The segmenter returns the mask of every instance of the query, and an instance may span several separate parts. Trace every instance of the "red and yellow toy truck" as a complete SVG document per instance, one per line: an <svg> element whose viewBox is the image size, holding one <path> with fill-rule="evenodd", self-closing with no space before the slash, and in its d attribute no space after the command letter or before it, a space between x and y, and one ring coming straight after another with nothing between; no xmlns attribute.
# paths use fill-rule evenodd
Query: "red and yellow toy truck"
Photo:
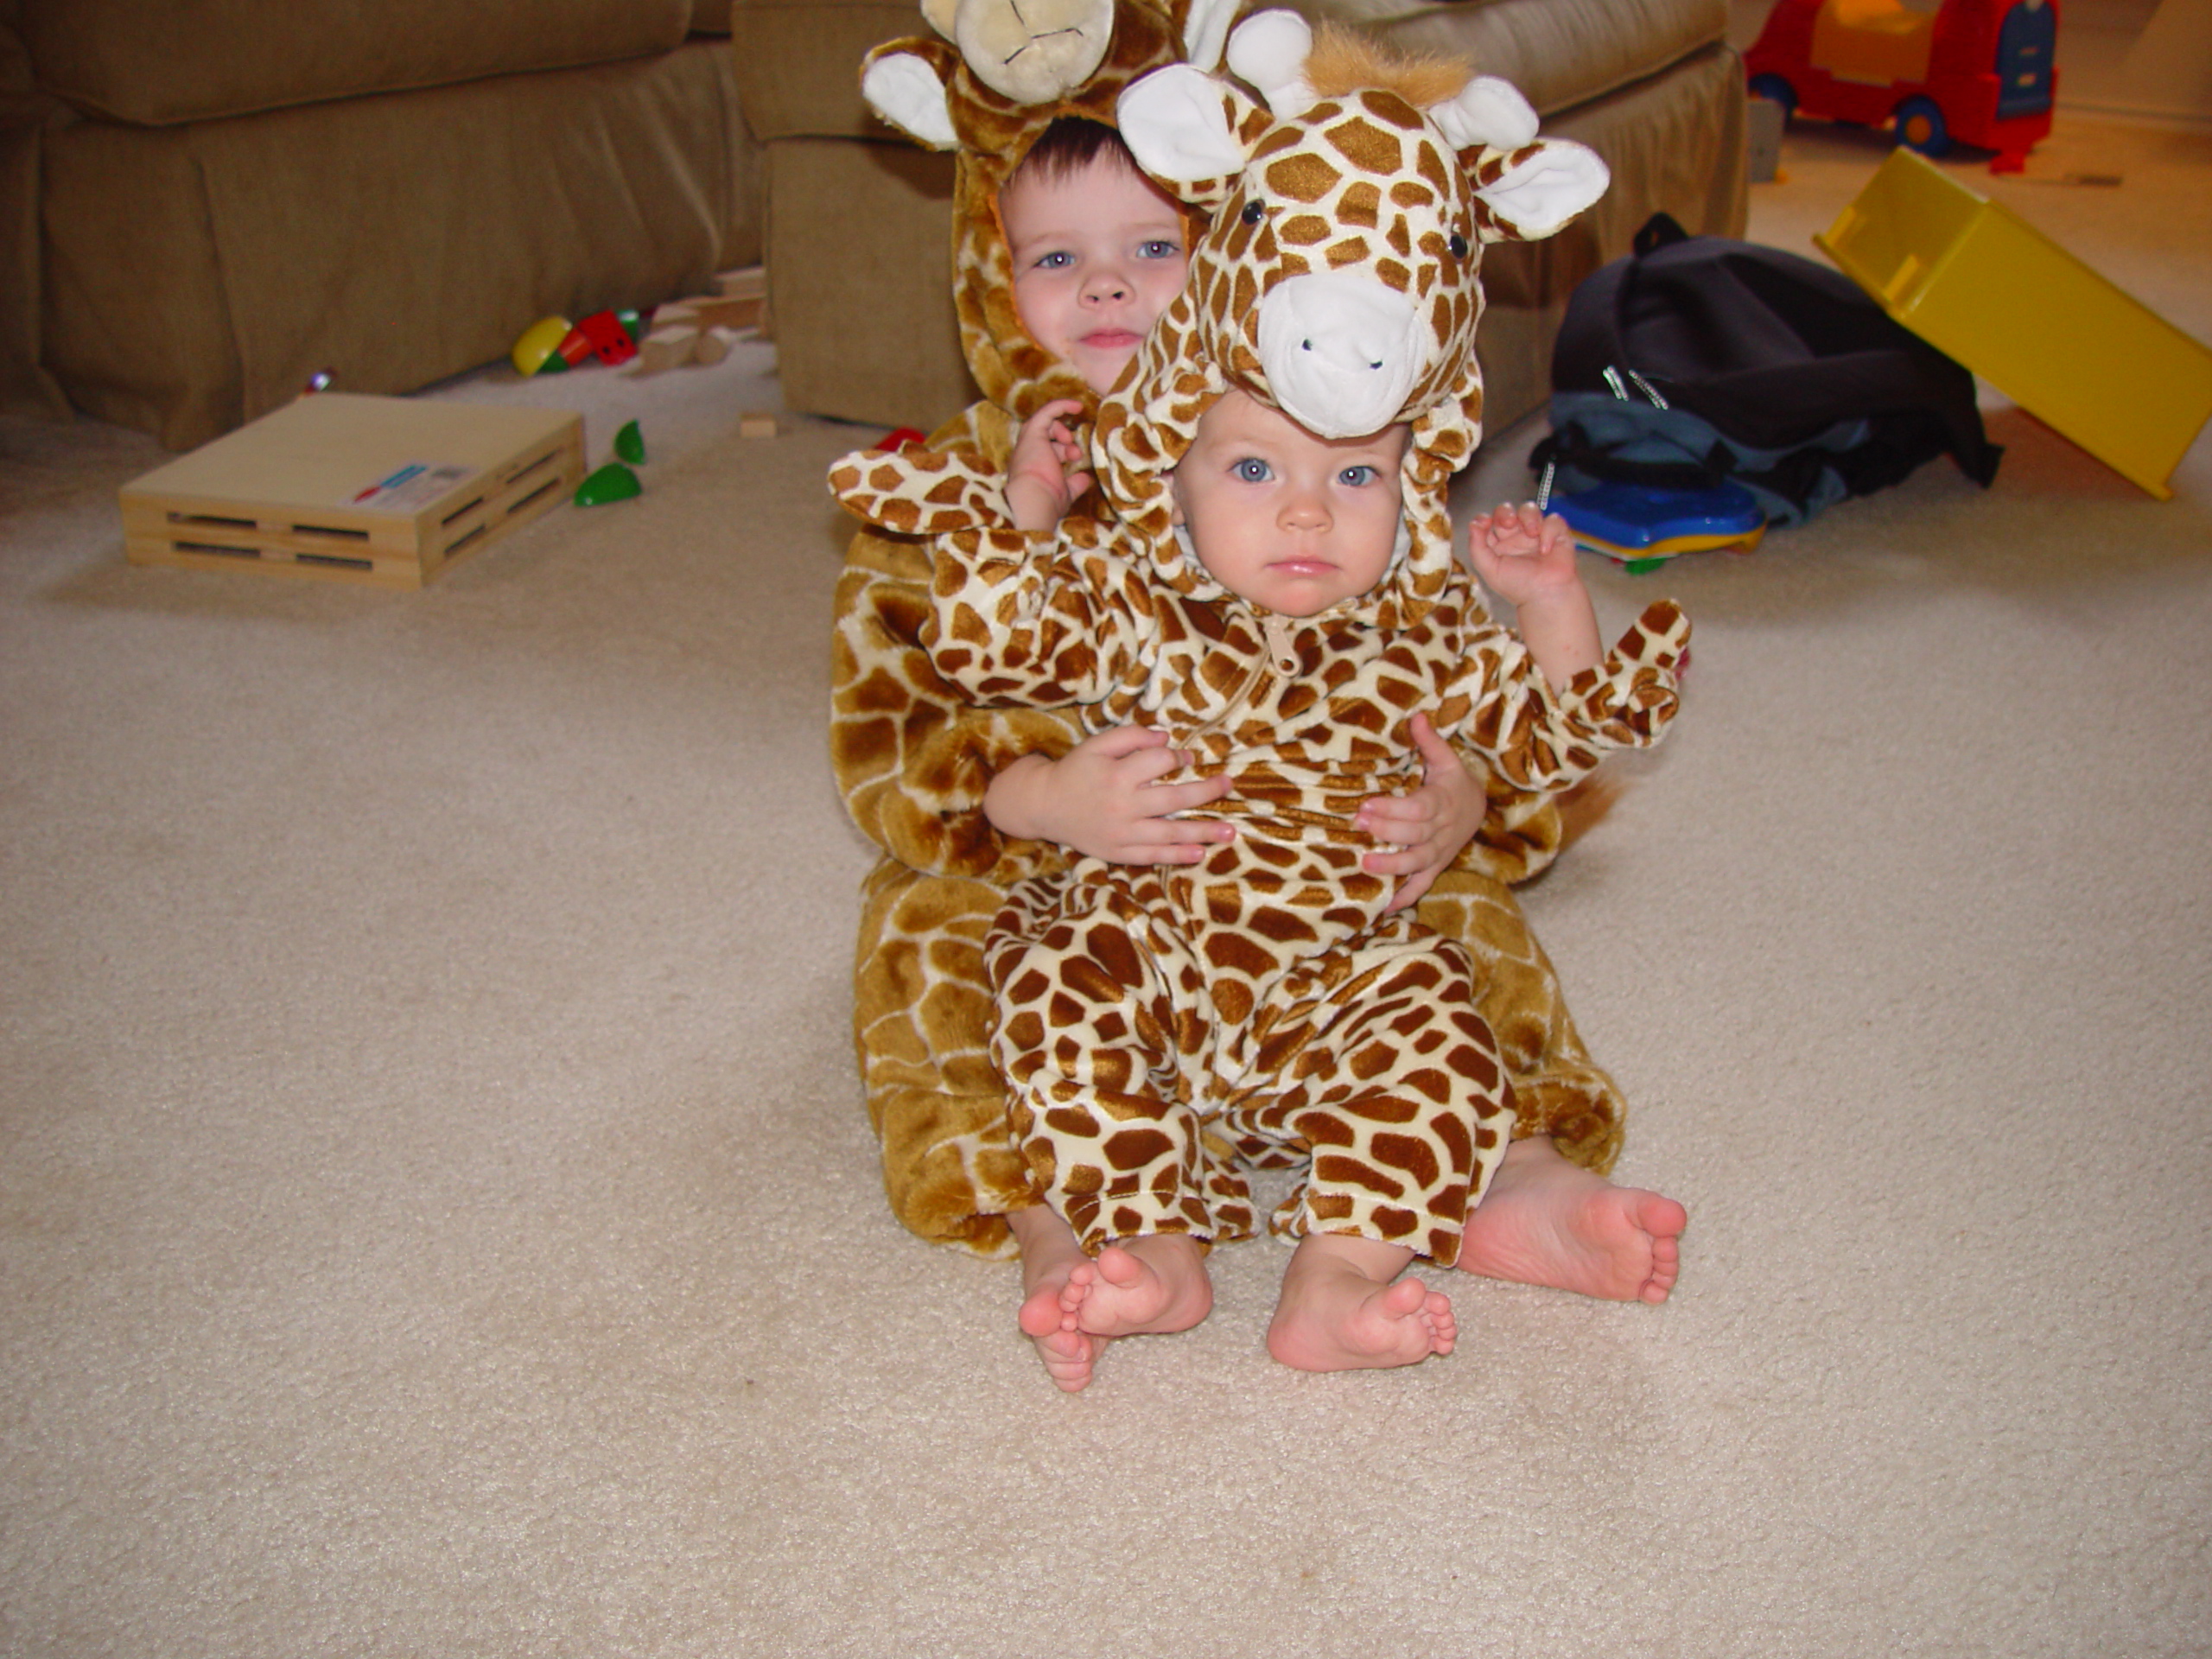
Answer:
<svg viewBox="0 0 2212 1659"><path fill-rule="evenodd" d="M1788 111L1872 126L1893 124L1898 143L1926 156L1942 156L1955 141L1995 151L1993 171L2019 171L2027 151L2050 130L2056 81L2055 60L2059 0L1778 0L1745 60L1751 93L1778 102Z"/></svg>

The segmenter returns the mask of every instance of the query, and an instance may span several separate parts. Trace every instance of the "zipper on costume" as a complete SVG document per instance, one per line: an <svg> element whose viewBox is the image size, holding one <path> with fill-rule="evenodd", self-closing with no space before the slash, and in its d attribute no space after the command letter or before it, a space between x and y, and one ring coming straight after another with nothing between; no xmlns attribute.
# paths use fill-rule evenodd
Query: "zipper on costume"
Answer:
<svg viewBox="0 0 2212 1659"><path fill-rule="evenodd" d="M1184 741L1190 743L1215 731L1245 708L1255 690L1272 669L1287 677L1300 666L1293 645L1295 632L1290 620L1271 612L1258 612L1257 616L1262 634L1265 660L1255 662L1244 680L1216 715L1192 730Z"/></svg>

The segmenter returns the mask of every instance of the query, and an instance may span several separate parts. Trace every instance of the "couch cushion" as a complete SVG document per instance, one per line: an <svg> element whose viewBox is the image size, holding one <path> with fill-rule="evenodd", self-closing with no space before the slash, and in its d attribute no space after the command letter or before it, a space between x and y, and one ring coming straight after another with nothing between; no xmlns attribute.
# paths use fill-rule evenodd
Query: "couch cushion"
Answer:
<svg viewBox="0 0 2212 1659"><path fill-rule="evenodd" d="M1482 71L1513 82L1547 116L1654 75L1725 39L1728 19L1727 0L1248 0L1248 10L1281 3L1313 18L1332 17L1361 24L1404 48L1467 57ZM889 130L867 111L857 87L861 58L870 48L893 39L931 33L912 0L734 0L733 33L746 114L755 137L887 137Z"/></svg>
<svg viewBox="0 0 2212 1659"><path fill-rule="evenodd" d="M1728 22L1727 0L1270 0L1315 18L1327 16L1359 23L1402 48L1465 57L1481 72L1512 82L1544 116L1567 109L1654 74L1726 38Z"/></svg>
<svg viewBox="0 0 2212 1659"><path fill-rule="evenodd" d="M862 56L880 43L931 33L914 0L735 0L732 14L733 46L742 105L753 134L760 141L798 137L859 137L884 139L898 136L869 111L860 92Z"/></svg>
<svg viewBox="0 0 2212 1659"><path fill-rule="evenodd" d="M41 87L87 111L150 126L251 113L365 93L426 87L507 73L591 65L666 51L682 43L691 24L695 0L378 0L372 4L334 4L300 0L23 0L22 29Z"/></svg>

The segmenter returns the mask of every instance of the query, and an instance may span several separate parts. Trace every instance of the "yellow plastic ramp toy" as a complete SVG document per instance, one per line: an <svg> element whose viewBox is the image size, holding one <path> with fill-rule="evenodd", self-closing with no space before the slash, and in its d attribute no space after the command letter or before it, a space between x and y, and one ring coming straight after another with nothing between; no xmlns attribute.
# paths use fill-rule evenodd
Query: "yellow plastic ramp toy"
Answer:
<svg viewBox="0 0 2212 1659"><path fill-rule="evenodd" d="M2019 405L2158 499L2171 499L2169 478L2212 413L2212 349L2165 321L2003 207L1972 191L1919 156L1901 148L1887 158L1869 184L1815 242L1898 321L1993 385Z"/></svg>

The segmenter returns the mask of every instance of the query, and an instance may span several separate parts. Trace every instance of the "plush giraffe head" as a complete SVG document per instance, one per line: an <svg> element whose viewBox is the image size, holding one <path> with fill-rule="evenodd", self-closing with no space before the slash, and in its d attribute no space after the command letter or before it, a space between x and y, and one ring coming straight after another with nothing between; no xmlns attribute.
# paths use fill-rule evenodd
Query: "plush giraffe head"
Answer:
<svg viewBox="0 0 2212 1659"><path fill-rule="evenodd" d="M1230 384L1244 387L1324 437L1365 433L1401 420L1413 426L1402 475L1421 591L1433 591L1451 558L1446 490L1480 438L1481 387L1473 341L1482 302L1478 269L1484 243L1549 236L1601 195L1609 181L1603 162L1580 144L1537 139L1535 113L1510 85L1452 66L1384 58L1355 36L1315 38L1296 13L1272 10L1246 20L1230 39L1228 65L1267 99L1256 103L1224 78L1173 65L1133 82L1117 101L1118 125L1141 164L1168 189L1213 214L1192 252L1187 288L1147 340L1133 378L1101 404L1096 439L1101 484L1122 517L1164 543L1170 505L1166 477L1187 448L1200 415Z"/></svg>
<svg viewBox="0 0 2212 1659"><path fill-rule="evenodd" d="M1014 309L1011 260L996 208L999 191L1050 123L1068 115L1113 125L1116 98L1139 75L1179 60L1209 68L1217 62L1239 0L925 0L924 15L944 38L901 39L875 48L862 63L862 94L878 115L928 149L956 151L954 289L964 355L984 395L1021 419L1055 399L1096 400L1078 375L1036 344Z"/></svg>

